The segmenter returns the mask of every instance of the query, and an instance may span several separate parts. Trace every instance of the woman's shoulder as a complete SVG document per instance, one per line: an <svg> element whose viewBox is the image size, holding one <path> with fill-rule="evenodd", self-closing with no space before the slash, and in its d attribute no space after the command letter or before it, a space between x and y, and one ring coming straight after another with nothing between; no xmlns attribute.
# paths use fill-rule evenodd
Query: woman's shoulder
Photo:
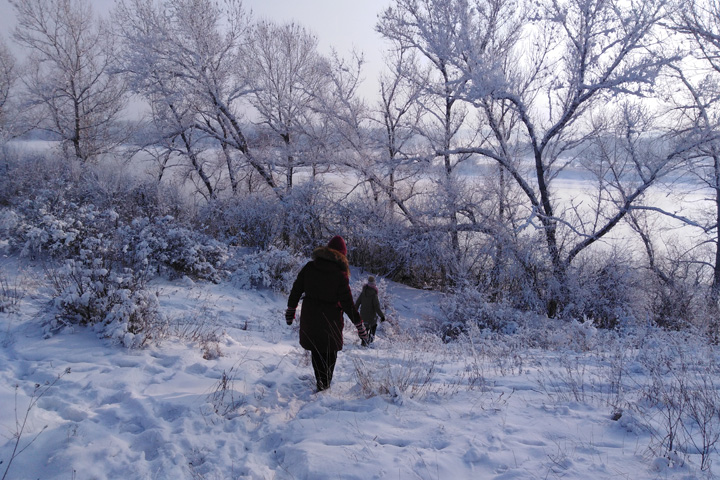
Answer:
<svg viewBox="0 0 720 480"><path fill-rule="evenodd" d="M311 263L314 263L318 268L325 269L335 268L349 275L350 270L348 262L346 257L336 250L325 247L319 247L314 250L312 256L313 259Z"/></svg>

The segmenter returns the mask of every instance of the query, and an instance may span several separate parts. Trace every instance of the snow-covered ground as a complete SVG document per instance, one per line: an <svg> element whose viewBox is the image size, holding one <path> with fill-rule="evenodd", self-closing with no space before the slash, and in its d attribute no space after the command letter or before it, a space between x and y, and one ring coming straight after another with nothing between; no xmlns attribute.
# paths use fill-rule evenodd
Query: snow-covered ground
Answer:
<svg viewBox="0 0 720 480"><path fill-rule="evenodd" d="M240 290L231 285L158 280L152 285L168 318L174 319L174 332L159 344L132 351L98 338L90 328L75 327L45 339L41 325L47 311L48 291L39 265L21 266L7 257L0 267L3 289L22 298L0 315L0 470L6 479L455 479L675 479L712 478L712 472L700 470L700 455L688 448L665 456L658 445L663 429L650 430L637 409L620 412L611 404L632 386L649 382L639 360L644 353L596 340L603 334L576 324L566 330L536 330L537 337L556 337L552 348L530 348L518 339L484 339L444 344L422 326L437 311L438 295L385 283L385 300L392 305L392 324L382 324L373 348L363 349L351 327L346 328L346 347L340 354L331 389L316 394L308 355L297 345L297 327L286 327L282 314L287 297L273 292ZM365 277L361 272L353 272L355 291ZM700 353L706 360L715 359L716 352L709 348ZM665 348L648 341L645 347L653 352ZM719 462L714 450L709 459Z"/></svg>

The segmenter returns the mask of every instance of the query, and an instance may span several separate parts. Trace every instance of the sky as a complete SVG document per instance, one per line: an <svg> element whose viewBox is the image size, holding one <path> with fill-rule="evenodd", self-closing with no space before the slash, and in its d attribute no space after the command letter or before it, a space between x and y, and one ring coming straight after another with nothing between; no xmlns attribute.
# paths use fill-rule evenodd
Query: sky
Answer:
<svg viewBox="0 0 720 480"><path fill-rule="evenodd" d="M322 53L328 54L331 48L335 48L341 56L347 56L354 48L362 52L366 62L364 74L365 79L363 92L366 96L372 94L376 88L378 75L382 69L382 52L385 43L374 29L378 14L391 4L390 0L243 0L245 8L252 11L255 18L271 19L277 22L286 22L295 21L310 30L317 35ZM14 24L14 11L8 0L0 0L0 35L10 44L10 37ZM110 11L115 4L115 0L91 0L96 12L102 13Z"/></svg>
<svg viewBox="0 0 720 480"><path fill-rule="evenodd" d="M365 79L364 92L369 95L377 84L377 79L382 68L384 43L380 35L375 30L378 15L391 4L390 0L244 0L243 5L252 10L255 17L270 19L280 22L295 21L308 28L317 35L322 53L327 53L334 47L343 56L355 49L363 53L366 62L364 75Z"/></svg>

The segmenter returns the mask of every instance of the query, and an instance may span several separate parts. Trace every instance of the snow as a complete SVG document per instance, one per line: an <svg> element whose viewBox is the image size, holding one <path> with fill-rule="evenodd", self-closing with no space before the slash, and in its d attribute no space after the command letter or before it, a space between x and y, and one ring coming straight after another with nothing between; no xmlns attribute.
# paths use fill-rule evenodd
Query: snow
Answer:
<svg viewBox="0 0 720 480"><path fill-rule="evenodd" d="M215 349L198 335L175 335L142 349L127 349L98 337L91 328L73 327L45 339L41 325L48 300L39 265L22 266L7 257L0 267L6 290L23 292L14 307L0 314L0 466L8 479L387 479L675 479L712 478L712 473L699 470L699 454L653 455L649 447L653 438L634 413L624 412L617 419L604 394L608 352L531 348L498 341L444 344L422 327L435 313L439 295L385 282L385 292L392 304L392 324L382 323L372 348L362 348L351 326L346 327L346 347L339 355L332 388L317 394L308 355L297 344L297 326L287 327L283 318L286 296L265 290L241 290L228 283L155 280L152 286L167 317L190 319L195 325L217 332ZM27 411L28 418L18 446L26 449L12 457L19 427ZM353 288L361 285L363 273L353 271ZM642 375L642 369L630 363L626 371Z"/></svg>

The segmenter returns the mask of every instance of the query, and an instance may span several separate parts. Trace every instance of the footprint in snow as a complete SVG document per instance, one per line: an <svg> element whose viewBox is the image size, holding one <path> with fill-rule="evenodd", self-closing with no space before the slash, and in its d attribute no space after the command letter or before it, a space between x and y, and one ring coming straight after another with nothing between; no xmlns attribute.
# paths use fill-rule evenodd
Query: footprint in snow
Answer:
<svg viewBox="0 0 720 480"><path fill-rule="evenodd" d="M272 388L275 387L276 383L275 381L269 379L263 378L261 379L259 379L258 383L268 388Z"/></svg>
<svg viewBox="0 0 720 480"><path fill-rule="evenodd" d="M158 359L157 363L161 366L167 368L173 367L174 366L181 360L180 356L171 355L171 356L158 357Z"/></svg>
<svg viewBox="0 0 720 480"><path fill-rule="evenodd" d="M72 405L65 401L55 397L44 397L39 400L37 405L42 409L50 411L54 411L64 420L75 422L79 422L88 418L88 413L76 408Z"/></svg>
<svg viewBox="0 0 720 480"><path fill-rule="evenodd" d="M207 366L200 363L196 363L187 367L185 370L186 373L199 375L203 374L208 371L208 367Z"/></svg>
<svg viewBox="0 0 720 480"><path fill-rule="evenodd" d="M131 444L131 448L133 451L143 453L146 461L152 461L159 457L162 452L161 450L169 443L157 429L143 431L138 433L138 435Z"/></svg>

